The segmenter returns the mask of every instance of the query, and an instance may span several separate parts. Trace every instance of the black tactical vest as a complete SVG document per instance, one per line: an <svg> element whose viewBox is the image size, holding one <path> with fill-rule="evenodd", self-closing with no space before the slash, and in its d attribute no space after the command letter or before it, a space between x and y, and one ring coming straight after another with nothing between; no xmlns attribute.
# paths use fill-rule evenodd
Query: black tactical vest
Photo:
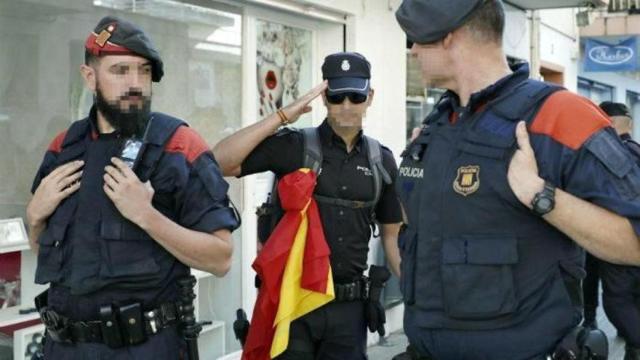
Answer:
<svg viewBox="0 0 640 360"><path fill-rule="evenodd" d="M427 118L420 135L404 152L397 183L397 190L409 219L398 238L402 257L401 270L401 285L407 310L423 327L469 330L485 330L509 327L523 322L540 311L557 313L557 321L563 326L576 321L578 315L581 268L584 256L583 251L571 240L521 204L511 190L507 180L508 165L516 148L515 127L519 120L532 121L544 100L558 88L537 81L525 80L489 103L475 114L463 113L455 124L449 123L450 107L447 102L451 100L445 96Z"/></svg>
<svg viewBox="0 0 640 360"><path fill-rule="evenodd" d="M68 130L53 168L75 160L86 160L80 189L62 202L48 220L47 228L38 239L39 244L38 263L35 282L40 284L53 283L68 286L72 294L87 294L111 284L117 284L119 288L141 288L159 286L166 278L170 268L176 265L175 258L154 241L151 237L136 225L124 218L104 194L96 195L96 191L83 191L84 183L103 182L104 165L94 166L91 162L94 156L108 159L110 155L103 152L109 149L94 148L96 140L92 139L90 119L86 118L72 124ZM179 126L187 125L181 120L159 113L153 113L135 171L141 181L154 180L152 174L164 150L164 146ZM161 203L168 201L157 193L152 201ZM182 264L184 274L188 274L188 268ZM172 214L166 213L168 217L172 218Z"/></svg>

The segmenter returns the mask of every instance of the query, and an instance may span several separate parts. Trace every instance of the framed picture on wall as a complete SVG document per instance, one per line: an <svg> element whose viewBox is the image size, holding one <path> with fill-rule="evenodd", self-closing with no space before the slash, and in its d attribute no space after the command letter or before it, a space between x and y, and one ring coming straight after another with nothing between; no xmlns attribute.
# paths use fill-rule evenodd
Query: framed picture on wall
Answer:
<svg viewBox="0 0 640 360"><path fill-rule="evenodd" d="M25 227L22 218L12 218L10 219L0 219L0 254L3 253L25 250L29 248L29 243Z"/></svg>

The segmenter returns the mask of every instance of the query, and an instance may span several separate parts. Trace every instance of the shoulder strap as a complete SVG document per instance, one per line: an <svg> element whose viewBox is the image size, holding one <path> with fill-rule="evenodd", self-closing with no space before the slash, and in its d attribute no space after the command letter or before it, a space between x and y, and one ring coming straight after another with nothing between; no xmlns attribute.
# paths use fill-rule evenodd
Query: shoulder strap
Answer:
<svg viewBox="0 0 640 360"><path fill-rule="evenodd" d="M374 183L374 196L372 200L368 201L362 201L348 200L324 196L316 194L313 196L318 202L355 209L362 208L371 208L371 219L374 219L376 205L381 197L383 182L389 185L392 181L391 177L384 167L382 159L382 152L380 143L376 140L370 137L363 135L366 149L368 156L369 165L371 169Z"/></svg>
<svg viewBox="0 0 640 360"><path fill-rule="evenodd" d="M439 98L435 105L433 109L425 118L422 122L423 125L431 125L438 121L442 115L442 113L446 108L450 107L451 97L450 93L446 92Z"/></svg>
<svg viewBox="0 0 640 360"><path fill-rule="evenodd" d="M640 164L640 144L631 139L626 139L628 140L623 140L623 142L631 154L635 156L636 161Z"/></svg>
<svg viewBox="0 0 640 360"><path fill-rule="evenodd" d="M373 177L374 183L374 195L373 208L375 211L375 206L379 201L382 191L382 180L386 184L391 184L391 177L384 167L382 160L381 144L378 141L368 136L363 135L365 139L369 162Z"/></svg>
<svg viewBox="0 0 640 360"><path fill-rule="evenodd" d="M318 176L321 169L323 156L318 132L318 128L305 128L301 129L302 134L304 139L303 162L303 166L312 169Z"/></svg>
<svg viewBox="0 0 640 360"><path fill-rule="evenodd" d="M164 114L154 113L151 116L150 122L145 132L143 140L143 146L141 150L142 156L140 160L136 165L135 171L141 181L145 182L150 178L160 158L164 152L164 146L169 140L180 126L188 126L185 122L176 118Z"/></svg>
<svg viewBox="0 0 640 360"><path fill-rule="evenodd" d="M493 112L506 119L516 122L522 120L529 122L535 117L535 115L544 102L547 97L556 92L565 89L557 85L530 79L527 79L512 89L506 94L492 101L489 106Z"/></svg>
<svg viewBox="0 0 640 360"><path fill-rule="evenodd" d="M56 161L56 165L61 165L70 161L78 159L84 154L87 146L87 137L90 136L90 121L87 117L85 119L74 122L68 129L61 146L61 151Z"/></svg>

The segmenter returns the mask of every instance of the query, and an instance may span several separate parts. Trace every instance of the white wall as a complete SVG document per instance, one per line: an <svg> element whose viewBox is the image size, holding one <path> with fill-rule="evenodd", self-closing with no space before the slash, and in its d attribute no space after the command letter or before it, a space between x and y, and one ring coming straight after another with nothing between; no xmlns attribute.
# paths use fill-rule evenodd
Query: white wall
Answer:
<svg viewBox="0 0 640 360"><path fill-rule="evenodd" d="M505 15L506 13L505 29L503 39L503 44L506 55L529 61L531 52L530 43L530 22L527 16L527 12L519 9L505 3Z"/></svg>
<svg viewBox="0 0 640 360"><path fill-rule="evenodd" d="M571 91L577 91L578 62L579 52L578 30L575 20L575 9L556 9L552 10L540 10L541 23L540 30L540 48L541 60L560 66L564 69L564 86Z"/></svg>

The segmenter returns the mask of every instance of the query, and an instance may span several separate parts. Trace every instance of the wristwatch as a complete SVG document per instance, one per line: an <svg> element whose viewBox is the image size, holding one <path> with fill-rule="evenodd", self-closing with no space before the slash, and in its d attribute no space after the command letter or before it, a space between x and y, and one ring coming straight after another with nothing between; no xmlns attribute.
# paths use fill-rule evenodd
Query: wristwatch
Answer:
<svg viewBox="0 0 640 360"><path fill-rule="evenodd" d="M545 181L544 187L542 191L536 194L531 202L532 210L537 216L542 216L550 212L554 209L555 205L555 186L547 181Z"/></svg>

